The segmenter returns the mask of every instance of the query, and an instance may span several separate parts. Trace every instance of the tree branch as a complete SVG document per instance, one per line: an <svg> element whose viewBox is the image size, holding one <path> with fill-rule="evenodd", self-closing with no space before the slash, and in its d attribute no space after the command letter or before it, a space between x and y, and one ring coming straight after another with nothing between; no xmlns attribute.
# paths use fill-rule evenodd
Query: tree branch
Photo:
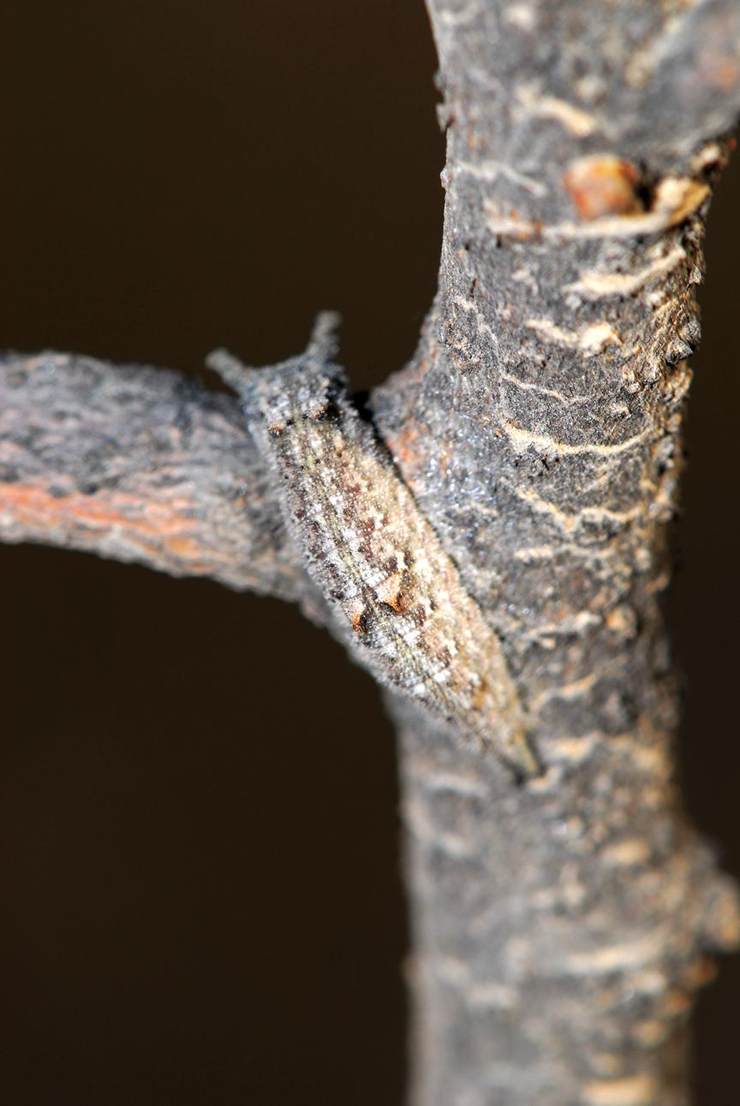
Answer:
<svg viewBox="0 0 740 1106"><path fill-rule="evenodd" d="M712 184L726 154L721 135L733 124L740 104L740 10L734 2L698 3L681 12L650 2L500 4L491 0L428 0L440 59L448 142L445 224L438 294L414 362L373 396L378 426L409 486L501 640L528 713L531 736L549 772L514 794L491 763L458 749L428 720L398 703L416 950L417 1101L424 1106L574 1106L678 1106L689 1095L684 1031L692 991L706 978L705 949L734 946L740 933L735 895L685 820L673 781L674 695L658 598L668 579L664 529L673 512L681 457L681 417L690 374L685 361L700 333L694 292L704 270L700 244Z"/></svg>
<svg viewBox="0 0 740 1106"><path fill-rule="evenodd" d="M135 561L175 575L207 575L229 586L294 599L306 594L305 576L284 527L266 472L235 400L230 396L210 392L176 373L140 367L111 366L89 358L58 354L27 358L7 358L0 363L0 540L8 542L32 541L93 552L122 561Z"/></svg>
<svg viewBox="0 0 740 1106"><path fill-rule="evenodd" d="M705 950L731 948L740 937L736 894L683 816L673 779L674 698L658 596L667 581L665 525L674 510L683 405L690 378L685 360L699 337L695 291L702 274L701 240L710 194L740 102L740 10L734 0L706 0L691 5L571 0L428 0L441 64L448 146L446 214L438 294L414 362L373 395L374 429L320 371L315 385L290 373L290 391L263 400L260 455L232 399L207 393L175 376L57 356L0 365L0 538L71 545L292 598L306 595L306 576L287 534L286 521L327 601L361 634L368 610L375 621L376 672L401 657L406 668L392 686L432 686L451 727L407 700L391 699L401 729L417 995L417 1099L420 1106L677 1106L687 1097L685 1025L693 991L709 976ZM489 751L490 735L479 733L480 703L502 701L470 659L485 636L507 681L546 773L518 788ZM429 615L436 631L418 666L417 635ZM279 496L264 458L291 485ZM463 714L479 742L459 743ZM418 534L434 556L420 556Z"/></svg>

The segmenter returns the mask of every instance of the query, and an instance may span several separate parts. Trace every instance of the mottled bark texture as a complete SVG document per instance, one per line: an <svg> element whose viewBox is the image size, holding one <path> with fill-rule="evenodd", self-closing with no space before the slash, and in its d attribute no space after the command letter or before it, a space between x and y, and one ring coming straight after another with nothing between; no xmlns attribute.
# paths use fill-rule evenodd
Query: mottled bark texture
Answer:
<svg viewBox="0 0 740 1106"><path fill-rule="evenodd" d="M376 432L502 647L545 773L520 787L491 754L456 740L455 730L404 700L390 700L400 725L414 954L409 972L416 997L414 1094L417 1106L678 1106L688 1095L686 1024L692 993L712 973L706 952L735 946L740 935L735 892L684 818L673 780L674 695L658 597L668 580L665 528L674 508L682 411L690 376L685 360L699 337L695 292L702 275L701 239L709 198L740 103L740 9L735 0L691 3L649 0L428 0L439 53L448 142L447 197L439 290L414 362L371 397ZM281 497L231 398L207 394L174 376L55 355L0 364L0 537L71 545L177 572L196 572L293 599L312 595L292 533L321 519L289 518L291 496ZM341 505L326 493L336 557L330 601L341 604ZM389 602L390 569L372 600L401 612L402 579ZM341 498L367 495L366 481L343 478ZM306 464L316 464L312 430L290 441L306 442ZM307 397L312 420L327 415Z"/></svg>
<svg viewBox="0 0 740 1106"><path fill-rule="evenodd" d="M205 575L235 587L296 599L303 586L303 572L287 536L265 469L233 397L210 392L178 374L140 367L109 366L91 358L54 354L26 358L9 356L0 361L0 539L5 542L32 541L87 550L123 561L137 561L174 575Z"/></svg>
<svg viewBox="0 0 740 1106"><path fill-rule="evenodd" d="M691 374L685 360L700 334L694 293L702 275L701 238L713 175L724 159L723 133L733 124L740 96L740 9L736 3L487 3L482 0L429 0L441 67L448 145L446 214L439 291L416 359L374 397L377 422L411 488L501 639L529 712L532 736L548 772L540 782L513 792L495 765L460 752L445 735L400 708L414 926L418 1103L428 1106L573 1106L675 1106L687 1100L686 1052L680 1025L707 970L703 952L737 941L737 913L731 893L682 815L673 782L674 699L658 596L668 581L664 527L674 509L682 410Z"/></svg>

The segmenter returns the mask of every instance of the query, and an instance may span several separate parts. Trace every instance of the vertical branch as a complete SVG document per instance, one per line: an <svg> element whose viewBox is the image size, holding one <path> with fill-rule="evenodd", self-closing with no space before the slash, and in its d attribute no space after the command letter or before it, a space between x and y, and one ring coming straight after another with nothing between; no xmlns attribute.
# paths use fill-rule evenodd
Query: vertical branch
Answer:
<svg viewBox="0 0 740 1106"><path fill-rule="evenodd" d="M682 815L673 780L674 694L658 596L668 581L664 528L673 511L681 458L681 416L691 374L685 362L700 334L695 293L703 268L701 241L712 184L725 159L724 134L740 105L740 12L733 3L701 2L679 13L639 0L618 5L429 1L446 97L442 110L448 133L447 196L439 291L414 363L375 394L377 420L409 485L503 643L547 772L543 780L513 792L491 763L451 747L443 732L400 707L412 895L417 938L418 1101L425 1106L517 1104L675 1106L688 1096L684 1026L693 991L709 976L705 950L732 947L740 934L735 895Z"/></svg>

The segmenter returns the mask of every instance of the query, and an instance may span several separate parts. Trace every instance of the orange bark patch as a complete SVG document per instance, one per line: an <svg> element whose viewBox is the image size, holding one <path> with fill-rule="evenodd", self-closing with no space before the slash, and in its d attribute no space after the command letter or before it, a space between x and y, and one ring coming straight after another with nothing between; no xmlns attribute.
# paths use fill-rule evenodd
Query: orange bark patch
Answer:
<svg viewBox="0 0 740 1106"><path fill-rule="evenodd" d="M425 427L410 417L398 433L386 439L387 444L407 483L413 483L417 474L427 460L423 446ZM437 454L439 470L444 476L452 458L450 452L444 445L440 445ZM463 371L467 365L466 358L458 358L454 351L450 355Z"/></svg>
<svg viewBox="0 0 740 1106"><path fill-rule="evenodd" d="M86 532L120 531L127 541L156 548L179 561L193 559L203 555L201 545L192 535L194 520L185 516L192 503L184 497L173 498L168 504L123 493L89 496L78 493L60 496L53 495L43 487L24 484L1 484L0 489L0 511L37 536L52 535L55 530L64 529L75 531L83 537Z"/></svg>
<svg viewBox="0 0 740 1106"><path fill-rule="evenodd" d="M410 482L421 465L423 459L420 452L420 425L411 417L404 425L397 435L388 438L387 443L406 480Z"/></svg>
<svg viewBox="0 0 740 1106"><path fill-rule="evenodd" d="M633 214L641 210L643 206L636 189L639 181L639 172L633 164L612 155L601 155L581 158L571 164L564 175L564 183L581 218L591 220L604 216Z"/></svg>

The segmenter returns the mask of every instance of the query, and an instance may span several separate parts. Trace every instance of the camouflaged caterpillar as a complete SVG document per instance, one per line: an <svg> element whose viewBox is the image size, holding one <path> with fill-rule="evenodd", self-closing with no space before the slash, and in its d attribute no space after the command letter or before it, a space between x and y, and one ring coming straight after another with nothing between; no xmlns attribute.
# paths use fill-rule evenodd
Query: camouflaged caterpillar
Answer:
<svg viewBox="0 0 740 1106"><path fill-rule="evenodd" d="M350 400L343 371L332 363L334 317L327 314L320 317L307 353L270 369L250 370L222 351L211 355L208 362L241 397L248 425L276 481L286 523L303 556L306 569L329 603L341 634L359 660L385 684L414 698L453 724L463 736L480 748L489 748L521 778L538 774L541 768L527 740L523 712L498 639L463 586L457 570L400 477L390 457Z"/></svg>

